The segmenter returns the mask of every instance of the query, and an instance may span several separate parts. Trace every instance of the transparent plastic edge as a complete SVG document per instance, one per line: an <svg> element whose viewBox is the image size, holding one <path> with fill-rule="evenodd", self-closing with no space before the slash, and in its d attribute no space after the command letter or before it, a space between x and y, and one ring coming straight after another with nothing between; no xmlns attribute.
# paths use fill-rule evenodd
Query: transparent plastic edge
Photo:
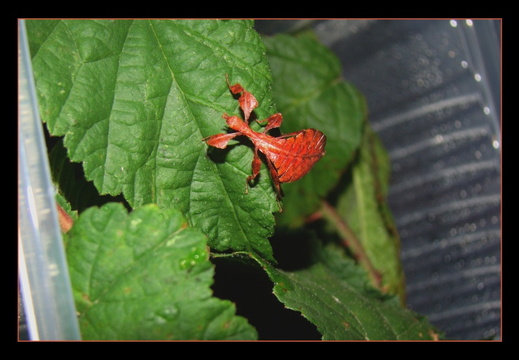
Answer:
<svg viewBox="0 0 519 360"><path fill-rule="evenodd" d="M80 335L63 242L58 222L54 188L51 182L46 147L38 111L35 88L24 20L19 20L19 87L18 100L19 104L18 133L18 197L19 285L26 317L30 340L80 340Z"/></svg>

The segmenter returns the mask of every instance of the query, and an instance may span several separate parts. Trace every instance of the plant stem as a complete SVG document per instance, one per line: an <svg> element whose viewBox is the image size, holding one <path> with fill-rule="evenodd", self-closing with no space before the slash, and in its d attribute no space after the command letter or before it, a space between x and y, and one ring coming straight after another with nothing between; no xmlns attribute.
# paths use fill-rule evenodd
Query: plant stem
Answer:
<svg viewBox="0 0 519 360"><path fill-rule="evenodd" d="M323 200L322 205L322 215L335 227L341 238L344 246L350 250L355 258L367 271L372 282L376 288L381 289L381 276L377 269L373 265L366 253L362 244L356 235L341 216L337 213L336 209L327 202Z"/></svg>

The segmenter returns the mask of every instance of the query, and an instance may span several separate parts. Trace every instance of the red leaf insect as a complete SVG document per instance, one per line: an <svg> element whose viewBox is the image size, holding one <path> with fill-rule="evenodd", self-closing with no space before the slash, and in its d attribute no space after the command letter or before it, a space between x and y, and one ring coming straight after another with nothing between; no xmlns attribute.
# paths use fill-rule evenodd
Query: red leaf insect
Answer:
<svg viewBox="0 0 519 360"><path fill-rule="evenodd" d="M252 174L246 178L246 185L258 176L261 165L261 160L258 151L264 154L266 158L266 162L272 178L278 199L282 197L281 183L288 183L296 181L308 173L315 164L325 153L326 136L320 131L313 129L307 129L274 137L267 134L269 130L280 127L283 119L281 113L277 113L263 120L257 120L258 123L266 122L263 132L257 132L251 129L248 123L251 113L258 105L256 98L239 84L231 85L227 79L228 87L233 94L240 94L239 104L244 114L244 121L236 116L230 116L224 113L222 117L230 128L236 132L212 135L203 139L208 145L222 149L226 148L230 140L238 136L247 136L254 145L254 157L252 163Z"/></svg>

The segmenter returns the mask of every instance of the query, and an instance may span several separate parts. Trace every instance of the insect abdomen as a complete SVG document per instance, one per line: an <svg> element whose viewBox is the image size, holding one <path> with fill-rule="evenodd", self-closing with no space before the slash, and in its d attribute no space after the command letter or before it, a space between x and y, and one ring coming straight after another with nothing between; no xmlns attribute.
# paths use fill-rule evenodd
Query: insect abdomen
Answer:
<svg viewBox="0 0 519 360"><path fill-rule="evenodd" d="M313 129L307 129L298 133L294 136L288 137L285 139L277 139L284 142L282 152L271 152L268 158L277 170L280 182L288 183L296 181L308 173L315 164L324 154L324 150L326 142L326 136L320 131Z"/></svg>

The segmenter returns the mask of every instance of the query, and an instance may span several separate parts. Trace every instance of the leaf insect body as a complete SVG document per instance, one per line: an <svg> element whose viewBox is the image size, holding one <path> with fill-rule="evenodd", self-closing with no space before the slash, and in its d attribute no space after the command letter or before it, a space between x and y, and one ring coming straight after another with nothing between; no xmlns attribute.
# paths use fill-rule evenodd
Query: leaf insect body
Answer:
<svg viewBox="0 0 519 360"><path fill-rule="evenodd" d="M280 127L283 119L281 113L277 113L263 120L257 120L258 123L266 122L263 132L256 132L250 128L248 123L251 112L259 105L256 98L239 84L231 85L227 77L228 87L233 94L242 93L238 101L244 115L244 121L236 116L230 116L224 113L222 118L226 120L227 126L236 132L212 135L203 139L208 145L222 149L226 148L230 140L238 136L247 136L254 145L254 157L252 163L252 174L246 178L246 185L258 176L262 164L258 152L264 153L266 162L272 178L279 202L283 194L280 183L289 183L298 180L308 173L318 160L325 154L326 136L318 130L312 129L307 129L274 137L267 134L269 130ZM248 192L248 186L245 191Z"/></svg>

